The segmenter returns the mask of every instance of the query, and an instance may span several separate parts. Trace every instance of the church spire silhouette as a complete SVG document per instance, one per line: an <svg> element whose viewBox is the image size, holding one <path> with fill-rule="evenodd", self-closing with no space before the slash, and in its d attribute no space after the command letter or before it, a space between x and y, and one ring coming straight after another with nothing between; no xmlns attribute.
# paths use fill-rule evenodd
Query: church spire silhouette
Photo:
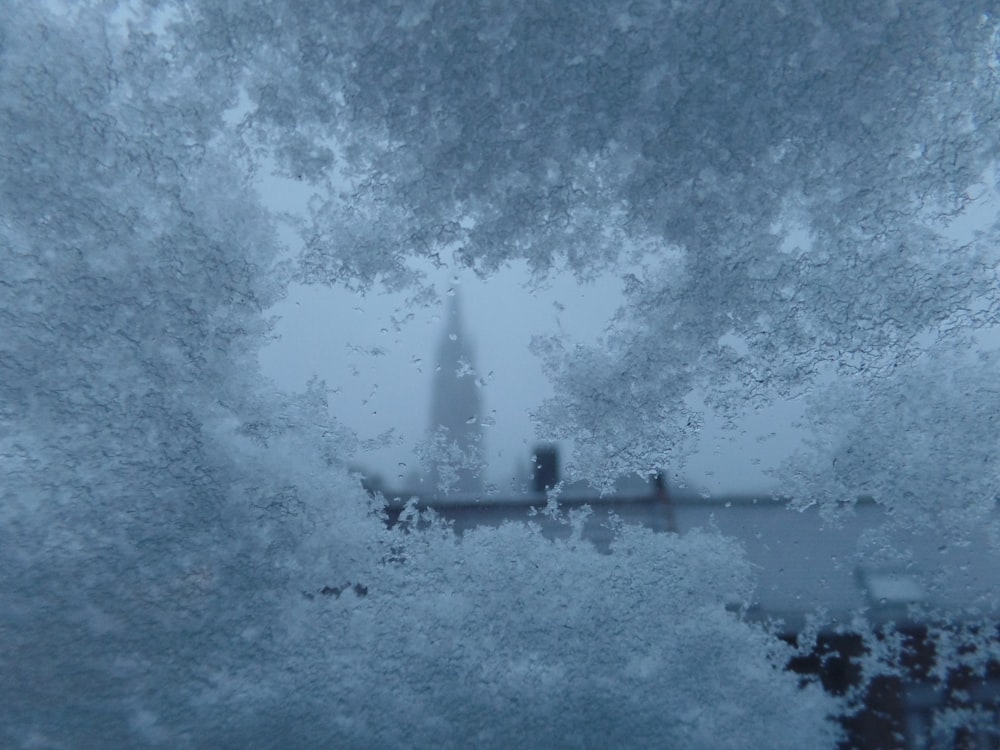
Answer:
<svg viewBox="0 0 1000 750"><path fill-rule="evenodd" d="M432 486L437 493L478 493L482 491L482 436L480 396L471 344L466 335L462 322L459 296L457 291L448 299L444 331L437 350L436 367L432 388L431 419L432 464L431 469Z"/></svg>

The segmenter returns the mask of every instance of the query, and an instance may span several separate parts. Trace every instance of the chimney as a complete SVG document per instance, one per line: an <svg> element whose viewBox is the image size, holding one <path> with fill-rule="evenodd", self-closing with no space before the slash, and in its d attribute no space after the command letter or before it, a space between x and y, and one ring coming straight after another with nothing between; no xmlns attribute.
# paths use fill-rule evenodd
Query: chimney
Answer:
<svg viewBox="0 0 1000 750"><path fill-rule="evenodd" d="M541 445L536 448L532 460L532 475L531 488L533 492L543 493L554 488L560 479L558 447L554 445Z"/></svg>

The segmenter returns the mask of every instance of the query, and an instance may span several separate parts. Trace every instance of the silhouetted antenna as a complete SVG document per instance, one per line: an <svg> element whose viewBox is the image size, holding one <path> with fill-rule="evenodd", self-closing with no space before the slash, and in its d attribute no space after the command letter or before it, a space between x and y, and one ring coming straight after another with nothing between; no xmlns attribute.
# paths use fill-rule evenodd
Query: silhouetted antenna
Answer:
<svg viewBox="0 0 1000 750"><path fill-rule="evenodd" d="M679 533L679 529L676 516L676 509L667 484L663 471L657 471L653 476L652 480L654 491L657 502L662 506L665 520L665 526L667 531L675 533Z"/></svg>

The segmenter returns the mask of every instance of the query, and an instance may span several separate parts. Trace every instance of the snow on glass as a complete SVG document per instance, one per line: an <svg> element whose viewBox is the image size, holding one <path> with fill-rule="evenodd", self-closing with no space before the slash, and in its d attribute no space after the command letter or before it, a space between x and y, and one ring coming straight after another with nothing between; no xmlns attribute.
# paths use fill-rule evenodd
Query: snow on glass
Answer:
<svg viewBox="0 0 1000 750"><path fill-rule="evenodd" d="M583 279L628 264L626 302L601 349L536 342L560 394L538 411L548 432L575 440L577 469L604 487L620 474L682 464L701 423L691 393L729 419L778 398L808 397L813 438L778 478L798 505L820 504L833 518L866 492L906 529L942 528L946 546L983 534L997 547L996 354L982 344L997 315L996 223L959 242L944 230L992 175L998 151L997 26L990 2L394 2L93 2L9 4L0 23L0 151L4 158L0 223L0 438L3 472L0 536L0 735L9 747L235 746L286 747L832 747L856 695L832 696L784 668L794 653L766 626L743 617L756 580L740 546L716 531L667 534L621 525L607 556L573 534L551 543L530 523L454 535L432 516L425 534L390 528L344 465L357 440L331 416L320 381L301 394L278 394L257 372L256 354L273 324L267 312L293 281L359 290L423 287L415 260L464 266L483 276L521 259L538 275L573 272ZM314 190L308 218L293 223L303 249L291 262L253 188L255 175L271 169ZM991 621L957 639L947 611L936 617L939 668L987 669ZM895 673L892 638L875 636L861 612L852 626L868 639L865 680ZM942 710L934 719L940 737L990 723L976 708ZM906 555L873 537L874 555Z"/></svg>

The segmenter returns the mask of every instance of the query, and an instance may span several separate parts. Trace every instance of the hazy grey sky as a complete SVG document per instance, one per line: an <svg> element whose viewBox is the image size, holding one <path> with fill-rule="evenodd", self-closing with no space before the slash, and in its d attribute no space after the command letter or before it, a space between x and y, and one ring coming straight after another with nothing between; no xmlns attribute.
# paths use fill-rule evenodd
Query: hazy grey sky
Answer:
<svg viewBox="0 0 1000 750"><path fill-rule="evenodd" d="M568 341L590 344L600 339L621 301L621 279L611 274L583 286L569 275L555 277L542 288L532 287L526 267L507 268L484 281L465 271L424 269L442 295L440 304L432 308L408 305L406 293L387 294L376 290L363 296L338 288L292 286L288 297L270 312L280 318L275 332L280 338L261 352L262 370L285 390L301 390L313 374L325 380L330 390L330 407L336 416L366 440L393 429L393 445L354 457L357 464L382 475L390 486L399 486L415 465L414 446L423 439L429 425L431 378L436 347L442 333L445 296L450 288L460 289L464 326L473 343L477 369L483 379L483 418L495 423L485 428L487 480L501 489L508 486L519 462L527 462L533 444L547 436L536 434L529 413L552 391L537 358L528 351L532 335L558 333ZM772 486L766 471L792 453L803 435L794 426L805 404L797 401L778 404L748 417L732 431L706 410L700 449L688 462L684 476L694 486L716 493L762 490ZM997 209L996 194L985 186L993 182L990 175L964 218L945 231L950 237L965 238L994 219ZM299 182L270 177L261 188L268 206L280 211L302 212L311 193ZM295 241L291 232L282 234L290 244Z"/></svg>
<svg viewBox="0 0 1000 750"><path fill-rule="evenodd" d="M483 389L483 418L492 424L485 428L487 480L501 489L508 486L519 464L528 462L533 444L547 437L536 433L529 414L552 390L538 359L528 351L532 335L556 333L575 343L592 344L601 338L621 301L622 281L612 273L582 286L570 275L556 276L543 286L533 285L526 266L508 267L485 281L466 271L424 269L442 295L435 308L407 305L407 293L388 294L375 290L366 295L318 286L292 286L288 297L270 312L280 318L275 332L280 338L261 352L262 370L285 390L302 390L313 374L325 380L330 390L330 407L336 416L366 440L393 429L393 445L355 457L355 463L382 475L390 486L399 486L415 464L414 448L429 428L431 379L435 349L442 333L443 304L449 289L460 288L464 326L473 343L477 368L486 383ZM733 432L707 412L700 451L690 459L683 476L695 486L714 492L736 492L768 488L770 482L764 471L791 453L798 439L793 424L802 410L799 403L780 404L747 419ZM261 183L261 192L269 208L295 214L304 213L312 191L300 182L272 177ZM293 249L297 240L292 232L281 233Z"/></svg>
<svg viewBox="0 0 1000 750"><path fill-rule="evenodd" d="M341 290L298 286L271 312L281 317L275 332L281 337L261 353L262 370L286 390L301 390L313 373L327 381L332 412L365 439L394 429L394 446L357 457L357 463L382 474L391 485L399 483L414 463L413 448L428 429L431 379L435 348L443 330L442 308L406 307L406 294L370 294L362 296ZM483 282L470 274L441 273L437 285L444 295L449 288L459 287L466 331L473 341L477 369L486 383L483 387L483 416L496 422L485 429L489 482L507 487L518 461L526 460L535 441L546 437L536 434L528 413L552 391L538 360L528 351L532 334L558 333L573 342L593 343L601 337L620 301L621 282L612 275L582 286L569 276L557 277L543 289L528 289L528 271L512 267ZM763 470L791 451L793 444L791 425L798 411L794 405L781 405L747 421L744 435L724 431L716 420L708 419L700 453L689 462L687 476L693 483L718 491L757 489L768 485Z"/></svg>

